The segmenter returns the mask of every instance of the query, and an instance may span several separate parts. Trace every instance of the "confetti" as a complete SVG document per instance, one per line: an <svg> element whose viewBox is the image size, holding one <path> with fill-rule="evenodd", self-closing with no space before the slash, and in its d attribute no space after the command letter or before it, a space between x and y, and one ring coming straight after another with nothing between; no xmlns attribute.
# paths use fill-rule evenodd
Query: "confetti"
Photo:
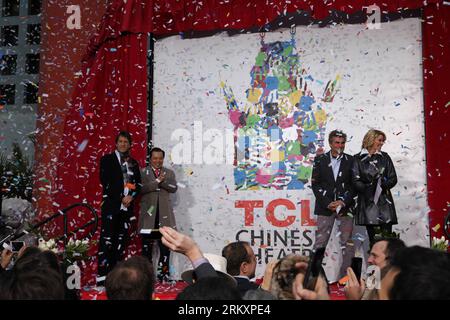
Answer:
<svg viewBox="0 0 450 320"><path fill-rule="evenodd" d="M84 151L88 143L88 139L86 139L81 142L83 143L80 143L77 149L77 152L80 153Z"/></svg>

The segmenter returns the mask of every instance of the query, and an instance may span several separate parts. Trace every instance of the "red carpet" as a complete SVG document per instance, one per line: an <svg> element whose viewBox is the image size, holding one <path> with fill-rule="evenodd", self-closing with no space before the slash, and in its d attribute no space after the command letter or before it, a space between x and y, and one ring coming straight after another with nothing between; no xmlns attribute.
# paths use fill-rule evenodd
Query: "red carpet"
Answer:
<svg viewBox="0 0 450 320"><path fill-rule="evenodd" d="M156 300L174 300L178 294L180 292L188 285L183 281L177 281L179 282L167 283L156 283L155 287L154 298ZM107 300L106 293L104 290L98 290L95 286L87 289L82 289L80 294L81 296L81 300Z"/></svg>
<svg viewBox="0 0 450 320"><path fill-rule="evenodd" d="M156 283L155 288L154 299L159 300L174 300L179 292L181 292L186 286L188 284L182 281L170 283ZM81 290L81 300L107 300L105 290L99 290L94 287L87 289ZM345 300L344 287L337 284L332 284L334 285L330 285L330 294L331 300Z"/></svg>
<svg viewBox="0 0 450 320"><path fill-rule="evenodd" d="M344 286L342 286L337 283L330 285L330 296L331 300L346 300L345 294L344 291Z"/></svg>

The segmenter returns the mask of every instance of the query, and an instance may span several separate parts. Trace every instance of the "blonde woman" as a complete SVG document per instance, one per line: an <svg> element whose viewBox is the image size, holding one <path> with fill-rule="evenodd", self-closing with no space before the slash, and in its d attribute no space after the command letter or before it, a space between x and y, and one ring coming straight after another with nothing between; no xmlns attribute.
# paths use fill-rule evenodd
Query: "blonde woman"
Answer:
<svg viewBox="0 0 450 320"><path fill-rule="evenodd" d="M392 225L398 223L392 195L390 190L397 184L397 177L393 163L387 152L380 151L386 140L386 136L384 132L372 129L365 134L362 144L362 148L361 152L355 155L352 171L352 180L358 196L356 206L355 225L366 225L371 245L374 241L375 235L382 232L392 232Z"/></svg>

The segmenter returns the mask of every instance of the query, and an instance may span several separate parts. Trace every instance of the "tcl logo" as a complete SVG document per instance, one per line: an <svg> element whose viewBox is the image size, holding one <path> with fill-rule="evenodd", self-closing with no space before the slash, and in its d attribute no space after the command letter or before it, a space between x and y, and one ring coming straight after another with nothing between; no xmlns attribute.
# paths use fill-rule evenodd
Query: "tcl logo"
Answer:
<svg viewBox="0 0 450 320"><path fill-rule="evenodd" d="M275 227L287 227L293 224L297 218L296 211L298 210L301 222L301 226L316 226L316 221L310 217L310 200L301 200L299 208L291 201L287 199L279 198L269 202L265 208L265 215L268 222ZM240 208L244 209L245 219L245 226L249 227L254 225L255 208L264 208L264 200L239 200L235 202L235 208ZM275 216L275 209L280 206L285 207L288 211L292 211L292 215L288 215L283 221Z"/></svg>

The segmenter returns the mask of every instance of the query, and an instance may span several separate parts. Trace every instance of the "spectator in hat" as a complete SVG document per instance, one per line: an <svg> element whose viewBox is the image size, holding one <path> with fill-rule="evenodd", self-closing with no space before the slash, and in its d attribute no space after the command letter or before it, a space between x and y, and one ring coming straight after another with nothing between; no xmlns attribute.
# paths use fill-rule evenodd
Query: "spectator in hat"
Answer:
<svg viewBox="0 0 450 320"><path fill-rule="evenodd" d="M205 277L217 277L218 275L214 268L211 264L205 257L197 244L188 236L179 232L172 228L168 227L161 227L160 230L162 236L161 240L163 245L164 245L172 251L180 253L186 256L190 261L192 265L194 273L193 278L199 279Z"/></svg>
<svg viewBox="0 0 450 320"><path fill-rule="evenodd" d="M207 278L202 278L186 287L182 292L178 294L176 300L242 300L241 294L239 292L236 286L231 283L228 278L222 277L205 277Z"/></svg>

